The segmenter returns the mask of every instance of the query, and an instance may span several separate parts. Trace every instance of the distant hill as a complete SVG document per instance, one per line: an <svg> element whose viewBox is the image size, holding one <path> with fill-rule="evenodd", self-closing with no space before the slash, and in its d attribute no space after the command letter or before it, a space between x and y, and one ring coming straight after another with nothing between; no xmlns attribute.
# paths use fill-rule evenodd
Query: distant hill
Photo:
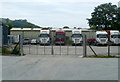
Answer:
<svg viewBox="0 0 120 82"><path fill-rule="evenodd" d="M26 19L22 20L23 19L15 20L11 20L8 18L0 18L0 22L1 21L6 24L9 24L16 28L17 28L21 27L19 28L24 27L28 28L26 27L35 28L41 28L41 27L36 25L29 22L28 23Z"/></svg>

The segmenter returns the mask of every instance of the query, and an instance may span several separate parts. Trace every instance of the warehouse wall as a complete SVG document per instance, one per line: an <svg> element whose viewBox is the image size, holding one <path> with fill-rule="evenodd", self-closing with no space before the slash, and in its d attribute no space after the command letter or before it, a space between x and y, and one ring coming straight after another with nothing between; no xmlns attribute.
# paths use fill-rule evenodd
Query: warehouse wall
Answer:
<svg viewBox="0 0 120 82"><path fill-rule="evenodd" d="M34 38L32 39L37 39L40 33L40 31L11 31L11 35L19 35L23 34L24 38L30 38L28 39Z"/></svg>
<svg viewBox="0 0 120 82"><path fill-rule="evenodd" d="M96 38L96 32L94 31L82 31L82 34L85 34L87 38L88 39L92 38Z"/></svg>
<svg viewBox="0 0 120 82"><path fill-rule="evenodd" d="M40 31L38 30L35 31L31 30L29 31L22 31L24 32L20 31L11 31L11 35L19 35L23 33L23 34L25 38L34 39L39 39L39 37L38 37L40 33ZM82 31L82 34L86 34L87 35L87 39L91 38L95 38L96 37L95 32L96 31ZM68 38L71 39L72 31L66 31L66 36L70 37ZM55 31L52 31L51 35L54 37L55 35Z"/></svg>

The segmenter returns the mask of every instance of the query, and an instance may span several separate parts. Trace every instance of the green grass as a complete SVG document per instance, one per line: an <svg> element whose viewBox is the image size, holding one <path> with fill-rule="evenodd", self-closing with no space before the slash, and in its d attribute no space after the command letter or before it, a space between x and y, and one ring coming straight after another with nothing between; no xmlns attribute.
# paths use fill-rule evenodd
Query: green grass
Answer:
<svg viewBox="0 0 120 82"><path fill-rule="evenodd" d="M11 51L4 47L2 49L2 54L11 54Z"/></svg>
<svg viewBox="0 0 120 82"><path fill-rule="evenodd" d="M85 58L117 58L119 57L113 56L97 56L91 55L93 56L88 56Z"/></svg>

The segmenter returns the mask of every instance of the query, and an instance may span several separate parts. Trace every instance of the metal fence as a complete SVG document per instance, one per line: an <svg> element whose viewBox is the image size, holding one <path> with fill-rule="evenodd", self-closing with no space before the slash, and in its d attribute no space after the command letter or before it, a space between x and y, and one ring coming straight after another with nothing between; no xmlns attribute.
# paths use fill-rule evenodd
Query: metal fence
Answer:
<svg viewBox="0 0 120 82"><path fill-rule="evenodd" d="M108 48L109 50L108 46L96 46L88 45L87 41L86 43L86 38L84 35L83 40L83 44L81 46L75 45L73 46L69 44L63 45L57 45L53 44L49 45L45 45L35 44L37 45L29 44L23 45L23 53L29 55L64 55L79 56L89 56L93 55L98 56L106 56L108 55L109 51ZM109 55L113 56L115 55L119 55L119 46L110 46L110 53Z"/></svg>
<svg viewBox="0 0 120 82"><path fill-rule="evenodd" d="M62 55L60 56L64 55L69 56L67 55L74 56L109 56L107 55L113 56L118 55L116 56L120 55L120 46L110 46L110 48L107 44L107 46L97 46L89 45L86 40L86 36L83 36L83 44L81 45L76 45L72 46L72 45L68 43L64 45L55 45L54 42L54 38L51 39L53 40L52 43L50 45L46 45L34 44L23 44L24 42L24 38L21 34L19 41L19 43L17 47L19 47L20 52L21 56L25 54L28 55ZM13 50L17 44L15 44L10 41L5 47L9 49L9 50ZM2 52L2 48L0 51ZM28 39L30 40L33 38ZM38 39L39 41L39 38Z"/></svg>

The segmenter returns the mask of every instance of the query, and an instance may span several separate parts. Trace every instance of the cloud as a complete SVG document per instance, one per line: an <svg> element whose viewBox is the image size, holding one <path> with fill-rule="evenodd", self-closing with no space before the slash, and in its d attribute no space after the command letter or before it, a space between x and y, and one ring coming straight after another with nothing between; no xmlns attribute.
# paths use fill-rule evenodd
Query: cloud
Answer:
<svg viewBox="0 0 120 82"><path fill-rule="evenodd" d="M46 26L58 27L62 27L66 25L72 27L88 27L87 21L86 18L90 18L90 13L93 12L94 7L101 4L104 0L101 0L101 2L99 2L95 0L93 1L94 0L87 1L89 0L66 0L62 1L54 0L39 0L37 3L37 0L31 0L27 2L20 2L13 2L10 0L12 2L8 2L8 0L6 2L2 2L2 9L1 8L2 12L2 17L13 19L27 19L28 21L43 27ZM111 1L113 0L110 0L107 2ZM105 0L106 1L108 0Z"/></svg>
<svg viewBox="0 0 120 82"><path fill-rule="evenodd" d="M41 2L48 3L61 2L118 2L118 0L0 0L0 2Z"/></svg>

